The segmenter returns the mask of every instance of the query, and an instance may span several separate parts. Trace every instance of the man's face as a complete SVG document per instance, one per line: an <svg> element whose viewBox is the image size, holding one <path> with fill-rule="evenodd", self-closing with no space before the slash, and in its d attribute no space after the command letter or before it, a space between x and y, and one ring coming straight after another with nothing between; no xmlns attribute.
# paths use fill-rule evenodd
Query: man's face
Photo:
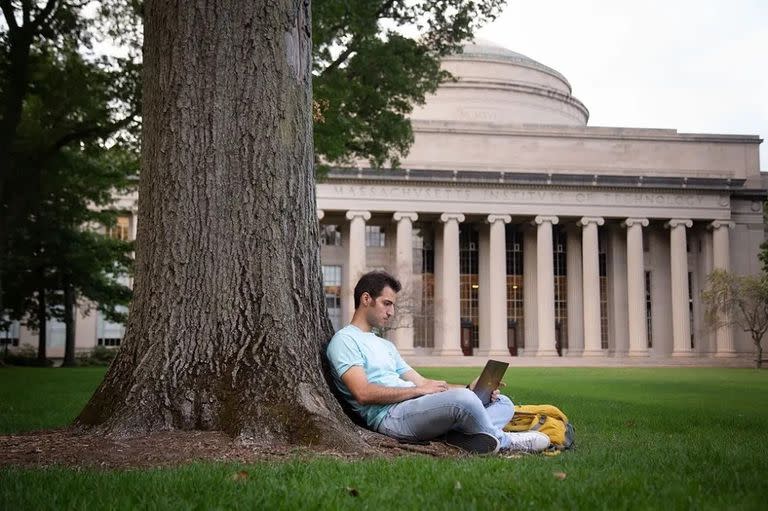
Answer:
<svg viewBox="0 0 768 511"><path fill-rule="evenodd" d="M394 308L396 299L396 293L388 286L383 289L381 294L375 300L365 292L361 298L366 311L366 320L371 327L380 328L384 327L395 312Z"/></svg>

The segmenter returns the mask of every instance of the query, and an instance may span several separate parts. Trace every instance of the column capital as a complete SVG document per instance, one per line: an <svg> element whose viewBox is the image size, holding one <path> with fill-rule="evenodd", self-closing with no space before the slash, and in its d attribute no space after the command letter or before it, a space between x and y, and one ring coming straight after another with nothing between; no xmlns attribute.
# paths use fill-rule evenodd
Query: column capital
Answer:
<svg viewBox="0 0 768 511"><path fill-rule="evenodd" d="M577 225L586 226L591 223L595 223L596 225L600 226L604 225L605 221L603 217L591 217L585 216L580 219L577 223Z"/></svg>
<svg viewBox="0 0 768 511"><path fill-rule="evenodd" d="M465 221L465 215L458 213L442 213L439 220L443 223L447 223L452 220L456 220L459 224Z"/></svg>
<svg viewBox="0 0 768 511"><path fill-rule="evenodd" d="M664 228L674 228L679 226L683 226L688 228L692 228L692 220L688 219L671 219L664 224Z"/></svg>
<svg viewBox="0 0 768 511"><path fill-rule="evenodd" d="M708 224L707 227L708 229L713 230L725 227L729 229L735 229L735 222L731 221L723 220L715 220Z"/></svg>
<svg viewBox="0 0 768 511"><path fill-rule="evenodd" d="M499 221L503 222L505 224L509 224L511 221L511 215L507 215L489 214L485 220L487 224L492 224Z"/></svg>
<svg viewBox="0 0 768 511"><path fill-rule="evenodd" d="M355 218L361 218L366 221L370 220L372 214L368 211L351 210L346 212L345 216L347 220L352 220Z"/></svg>
<svg viewBox="0 0 768 511"><path fill-rule="evenodd" d="M418 218L418 214L414 212L398 212L393 213L393 220L398 222L404 219L408 219L412 222L415 222Z"/></svg>
<svg viewBox="0 0 768 511"><path fill-rule="evenodd" d="M323 219L325 215L325 211L321 209L318 209L317 212L317 216L318 220L322 220Z"/></svg>
<svg viewBox="0 0 768 511"><path fill-rule="evenodd" d="M559 218L556 216L537 215L532 222L537 225L540 225L544 223L550 223L554 225L558 224Z"/></svg>
<svg viewBox="0 0 768 511"><path fill-rule="evenodd" d="M639 225L642 227L647 227L649 224L649 220L646 218L626 218L621 224L622 227L631 227L635 225Z"/></svg>

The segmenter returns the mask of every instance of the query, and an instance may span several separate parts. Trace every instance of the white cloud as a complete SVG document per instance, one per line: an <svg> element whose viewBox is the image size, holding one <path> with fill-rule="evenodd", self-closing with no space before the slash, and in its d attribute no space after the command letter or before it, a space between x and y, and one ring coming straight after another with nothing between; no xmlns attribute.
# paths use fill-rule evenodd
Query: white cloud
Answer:
<svg viewBox="0 0 768 511"><path fill-rule="evenodd" d="M512 0L500 18L479 32L478 36L524 54L561 72L571 83L574 95L590 109L590 125L662 128L674 128L681 132L688 132L768 135L768 69L765 52L768 47L768 3L763 0L648 0L643 2L620 0L547 0L539 2ZM761 144L761 167L768 170L768 143Z"/></svg>

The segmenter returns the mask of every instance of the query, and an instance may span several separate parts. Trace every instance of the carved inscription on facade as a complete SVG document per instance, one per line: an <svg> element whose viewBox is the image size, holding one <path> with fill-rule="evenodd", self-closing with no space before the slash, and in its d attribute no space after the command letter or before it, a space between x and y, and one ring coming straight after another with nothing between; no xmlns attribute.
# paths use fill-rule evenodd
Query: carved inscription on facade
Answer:
<svg viewBox="0 0 768 511"><path fill-rule="evenodd" d="M702 208L729 209L730 199L726 195L695 193L678 193L638 191L632 192L557 190L514 188L477 188L380 185L326 184L320 184L318 188L318 199L365 199L391 201L396 200L434 202L469 202L479 204L546 204L576 206L620 206L661 208Z"/></svg>

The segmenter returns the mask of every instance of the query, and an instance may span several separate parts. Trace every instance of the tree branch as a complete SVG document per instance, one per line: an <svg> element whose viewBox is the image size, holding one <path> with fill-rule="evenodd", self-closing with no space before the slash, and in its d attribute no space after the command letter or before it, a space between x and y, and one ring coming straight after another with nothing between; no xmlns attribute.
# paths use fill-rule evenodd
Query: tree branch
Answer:
<svg viewBox="0 0 768 511"><path fill-rule="evenodd" d="M345 62L354 51L358 40L354 38L353 39L344 51L327 67L320 73L321 76L336 69ZM375 16L377 20L393 5L395 0L388 0L376 11Z"/></svg>
<svg viewBox="0 0 768 511"><path fill-rule="evenodd" d="M137 111L132 111L125 117L116 122L105 125L93 126L86 127L70 132L56 140L47 152L45 158L49 157L63 147L73 142L101 136L106 136L126 126L135 119L138 113Z"/></svg>
<svg viewBox="0 0 768 511"><path fill-rule="evenodd" d="M10 0L0 0L0 9L2 9L3 14L7 24L12 32L20 29L15 19L13 7Z"/></svg>

